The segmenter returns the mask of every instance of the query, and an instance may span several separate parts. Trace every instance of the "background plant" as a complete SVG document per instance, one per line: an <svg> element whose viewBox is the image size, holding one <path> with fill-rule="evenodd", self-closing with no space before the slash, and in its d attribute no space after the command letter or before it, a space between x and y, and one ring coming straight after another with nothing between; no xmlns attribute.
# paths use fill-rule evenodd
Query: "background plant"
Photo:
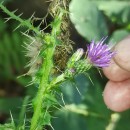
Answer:
<svg viewBox="0 0 130 130"><path fill-rule="evenodd" d="M102 100L102 93L103 89L106 79L100 77L96 69L92 69L89 73L94 84L94 87L87 76L81 75L75 77L76 86L73 82L71 81L67 81L61 85L61 89L64 94L63 101L61 101L62 96L60 94L59 99L62 105L65 101L65 108L63 107L61 112L53 109L51 110L56 111L55 116L59 118L55 119L55 117L52 121L52 126L57 130L62 128L67 129L74 129L78 130L83 129L88 129L93 130L98 129L102 130L107 129L112 129L123 130L121 129L129 130L129 126L127 122L129 122L129 111L120 114L115 114L107 109ZM83 0L79 4L79 0L72 0L70 6L70 16L71 20L74 24L79 33L80 34L85 37L86 41L90 41L92 38L99 39L104 35L108 35L110 40L112 39L117 42L129 34L129 6L128 1L89 1ZM20 63L17 57L14 61L18 61L13 65L6 63L10 61L7 59L3 66L3 60L1 60L1 66L5 67L4 71L2 68L2 72L10 72L7 68L6 65L12 68L12 66L20 73L24 73L23 70L23 66L25 66L25 59ZM12 71L10 75L6 74L4 80L11 80L15 81L19 84L27 85L26 78L18 79L14 78L19 74L12 74ZM6 106L10 100L5 98L1 100L1 104L7 104L5 105L0 105L3 106L3 112L10 113L8 107L10 107L13 118L14 118L14 113L19 113L13 108L11 110L12 103L11 106ZM16 43L21 46L21 34L14 32L12 35L17 38ZM36 87L29 87L24 90L27 93L24 95L29 95L33 96L31 90ZM1 52L1 57L8 54L10 56L4 56L7 57L12 56L12 50L8 51ZM16 52L18 52L15 57L17 56L21 56L24 58L23 54L18 54L21 53L21 49L22 48L18 47ZM13 120L11 126L6 124L3 126L1 126L1 129L5 129L13 127ZM8 38L7 46L14 44L9 44L13 36L9 37L8 34L6 40ZM109 128L109 124L112 124L117 127L113 128ZM52 3L52 10L58 3ZM111 120L114 115L116 118L116 122ZM81 94L80 96L76 89L77 86ZM3 28L7 34L13 33L7 31ZM55 15L52 12L51 14L54 19ZM22 66L17 67L17 62ZM21 104L14 104L17 106L21 106ZM114 8L116 4L119 8ZM2 37L4 37L5 33L2 33ZM1 37L2 45L4 43ZM75 41L79 44L80 41ZM17 102L20 103L17 97ZM9 49L12 47L5 47ZM4 27L4 24L0 27ZM3 73L1 77L4 77ZM99 77L96 80L95 77ZM31 109L29 109L29 110L31 114ZM113 114L112 118L110 114ZM21 119L25 119L25 116ZM78 35L75 36L79 37ZM21 72L18 71L19 69ZM12 110L14 109L14 112ZM4 46L0 47L1 48ZM3 58L6 59L8 58ZM82 81L82 86L81 84ZM19 123L18 126L19 128Z"/></svg>

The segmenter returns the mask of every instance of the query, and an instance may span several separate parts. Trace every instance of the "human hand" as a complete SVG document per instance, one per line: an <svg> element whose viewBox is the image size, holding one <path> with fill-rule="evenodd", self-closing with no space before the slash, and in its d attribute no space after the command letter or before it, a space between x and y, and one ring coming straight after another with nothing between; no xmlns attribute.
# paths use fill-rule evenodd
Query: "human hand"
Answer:
<svg viewBox="0 0 130 130"><path fill-rule="evenodd" d="M108 108L109 108L114 111L119 112L125 111L126 110L130 108L130 36L129 36L117 44L114 49L116 52L116 54L112 60L110 66L106 68L103 69L103 71L105 75L109 80L105 87L103 95L104 95L104 101Z"/></svg>

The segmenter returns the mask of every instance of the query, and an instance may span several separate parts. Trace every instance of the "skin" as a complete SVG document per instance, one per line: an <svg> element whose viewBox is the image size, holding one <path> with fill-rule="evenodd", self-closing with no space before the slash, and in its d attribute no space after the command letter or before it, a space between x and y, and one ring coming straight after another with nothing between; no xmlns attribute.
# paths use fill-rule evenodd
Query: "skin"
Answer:
<svg viewBox="0 0 130 130"><path fill-rule="evenodd" d="M105 75L109 80L105 87L103 96L105 104L107 105L107 107L114 111L119 112L126 111L124 110L130 109L130 36L129 36L117 44L114 48L114 49L116 52L116 54L112 60L110 66L102 69Z"/></svg>

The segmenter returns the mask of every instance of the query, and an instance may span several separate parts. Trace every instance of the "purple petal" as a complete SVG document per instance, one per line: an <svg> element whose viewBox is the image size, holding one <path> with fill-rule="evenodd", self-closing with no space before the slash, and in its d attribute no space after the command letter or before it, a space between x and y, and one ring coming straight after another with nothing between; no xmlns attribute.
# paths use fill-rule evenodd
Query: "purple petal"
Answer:
<svg viewBox="0 0 130 130"><path fill-rule="evenodd" d="M115 52L111 51L111 49L108 45L104 44L103 44L106 39L107 38L103 38L97 43L95 43L94 40L90 43L91 44L87 46L87 54L88 58L93 65L99 67L105 67L109 66L111 60L115 54Z"/></svg>

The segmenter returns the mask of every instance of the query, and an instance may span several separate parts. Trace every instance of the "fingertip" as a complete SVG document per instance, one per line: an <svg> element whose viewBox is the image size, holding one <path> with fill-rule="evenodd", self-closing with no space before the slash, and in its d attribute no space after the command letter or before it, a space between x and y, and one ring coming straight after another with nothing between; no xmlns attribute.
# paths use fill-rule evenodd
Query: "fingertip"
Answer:
<svg viewBox="0 0 130 130"><path fill-rule="evenodd" d="M116 54L114 58L115 62L122 68L125 69L125 70L130 72L130 36L127 37L123 40L118 43L114 48L114 49L116 52Z"/></svg>
<svg viewBox="0 0 130 130"><path fill-rule="evenodd" d="M130 78L130 72L128 72L125 70L119 67L114 61L115 60L111 60L111 63L109 67L103 68L104 75L109 79L113 81L122 81L127 79Z"/></svg>
<svg viewBox="0 0 130 130"><path fill-rule="evenodd" d="M104 101L107 107L112 110L117 112L121 112L126 110L130 108L130 79L128 80L126 80L122 82L117 82L109 81L106 85L105 90L104 88L103 98L104 96Z"/></svg>

